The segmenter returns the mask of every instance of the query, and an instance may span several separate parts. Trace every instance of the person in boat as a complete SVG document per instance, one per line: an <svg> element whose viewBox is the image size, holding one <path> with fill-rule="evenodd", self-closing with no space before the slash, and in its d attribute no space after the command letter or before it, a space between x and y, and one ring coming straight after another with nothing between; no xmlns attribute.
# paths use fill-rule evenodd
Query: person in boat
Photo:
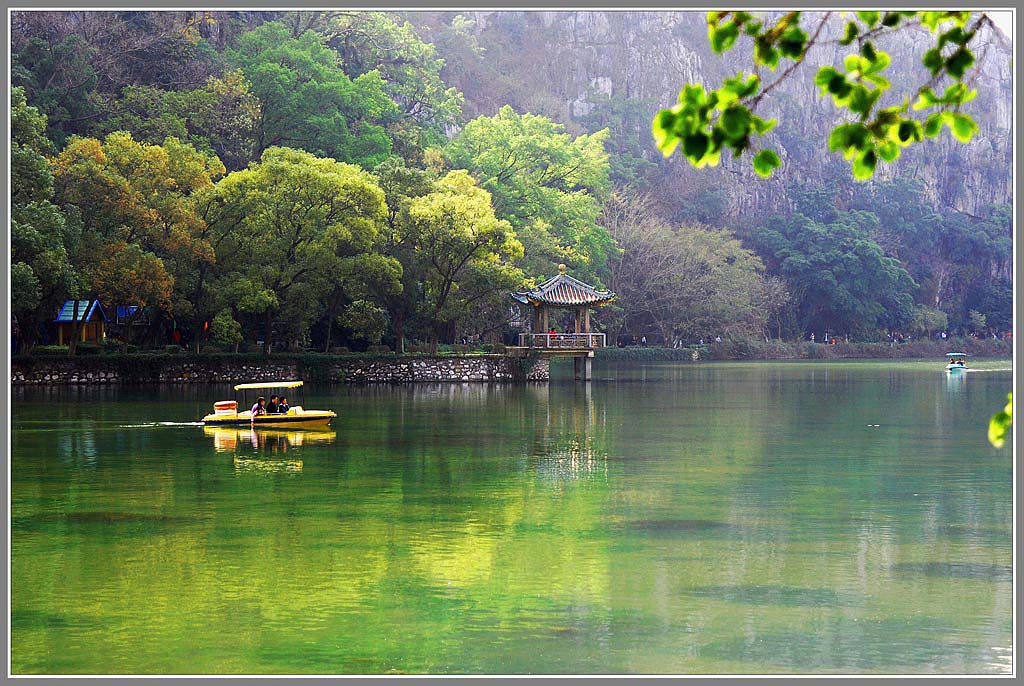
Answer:
<svg viewBox="0 0 1024 686"><path fill-rule="evenodd" d="M278 405L278 414L287 414L290 408L286 396L281 396L280 402Z"/></svg>
<svg viewBox="0 0 1024 686"><path fill-rule="evenodd" d="M250 410L251 414L251 423L254 422L255 417L265 415L266 413L265 402L265 398L262 396L260 396Z"/></svg>
<svg viewBox="0 0 1024 686"><path fill-rule="evenodd" d="M277 414L279 410L278 409L278 396L275 394L270 397L270 401L268 403L266 407L266 414Z"/></svg>

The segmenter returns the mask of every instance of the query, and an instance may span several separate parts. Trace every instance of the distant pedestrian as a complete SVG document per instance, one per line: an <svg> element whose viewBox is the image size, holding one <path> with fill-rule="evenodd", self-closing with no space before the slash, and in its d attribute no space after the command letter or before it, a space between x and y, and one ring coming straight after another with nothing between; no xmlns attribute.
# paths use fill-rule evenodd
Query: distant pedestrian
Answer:
<svg viewBox="0 0 1024 686"><path fill-rule="evenodd" d="M645 335L644 335L642 336L641 337L641 346L643 347L647 347L647 340Z"/></svg>
<svg viewBox="0 0 1024 686"><path fill-rule="evenodd" d="M722 338L720 336L716 336L715 341L716 343L720 343L722 342Z"/></svg>
<svg viewBox="0 0 1024 686"><path fill-rule="evenodd" d="M815 341L815 335L813 331L810 335L810 340L813 344Z"/></svg>

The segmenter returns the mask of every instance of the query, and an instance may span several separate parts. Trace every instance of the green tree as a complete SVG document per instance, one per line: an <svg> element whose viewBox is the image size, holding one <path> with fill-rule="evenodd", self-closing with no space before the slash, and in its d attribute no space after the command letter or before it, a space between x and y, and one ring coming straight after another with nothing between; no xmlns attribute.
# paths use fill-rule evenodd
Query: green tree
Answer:
<svg viewBox="0 0 1024 686"><path fill-rule="evenodd" d="M241 37L231 55L232 62L241 68L261 106L256 125L254 154L259 155L272 146L287 146L305 149L313 154L370 167L382 162L390 154L391 142L385 126L397 116L398 108L386 93L385 84L378 72L371 70L351 80L341 67L337 53L324 44L323 39L311 30L293 38L288 27L282 22L268 22Z"/></svg>
<svg viewBox="0 0 1024 686"><path fill-rule="evenodd" d="M220 345L232 346L237 353L238 345L242 342L243 338L241 331L241 325L234 318L230 309L224 308L213 318L210 331L214 341Z"/></svg>
<svg viewBox="0 0 1024 686"><path fill-rule="evenodd" d="M89 291L96 292L96 268L123 244L134 244L157 258L172 280L174 287L170 303L156 298L155 308L187 319L195 317L196 309L190 286L196 278L197 266L215 262L214 248L206 238L207 225L197 209L195 197L213 188L213 182L226 171L218 159L204 154L172 137L157 145L141 143L125 132L114 132L102 140L74 137L53 162L56 199L65 212L80 217L82 235L71 258ZM106 305L137 304L130 300ZM117 291L121 296L130 297L130 293Z"/></svg>
<svg viewBox="0 0 1024 686"><path fill-rule="evenodd" d="M75 227L53 203L53 175L46 155L52 149L45 135L47 117L26 103L24 89L17 87L11 91L11 147L10 151L11 207L11 304L21 332L21 350L29 351L37 341L40 325L55 315L60 302L68 296L77 296L79 282L69 254L74 247L77 237Z"/></svg>
<svg viewBox="0 0 1024 686"><path fill-rule="evenodd" d="M873 337L878 329L902 328L913 318L912 297L916 284L895 258L887 257L871 236L878 219L871 213L853 211L838 214L833 222L825 223L796 213L789 217L776 217L750 231L746 239L772 272L784 278L793 290L794 304L799 325L805 333L821 326L831 332L843 332L861 337Z"/></svg>
<svg viewBox="0 0 1024 686"><path fill-rule="evenodd" d="M434 45L423 40L409 21L403 21L395 12L359 12L344 11L316 13L297 12L288 17L296 35L304 28L312 29L323 36L326 43L340 55L340 66L352 80L372 71L378 73L384 81L385 92L399 107L399 115L388 127L397 153L410 162L418 161L424 147L446 143L448 130L460 124L463 95L456 89L447 87L440 75L445 62L437 57Z"/></svg>
<svg viewBox="0 0 1024 686"><path fill-rule="evenodd" d="M218 157L230 171L240 169L253 159L255 143L255 128L260 115L260 104L240 70L232 70L220 77L210 77L206 84L194 90L165 90L150 86L127 86L113 106L115 112L95 127L96 133L103 134L121 130L131 132L136 140L158 145L170 135L191 144L199 150Z"/></svg>
<svg viewBox="0 0 1024 686"><path fill-rule="evenodd" d="M387 325L387 315L384 309L373 303L362 299L358 299L349 304L342 315L338 319L339 323L347 329L353 338L365 340L372 344L379 344Z"/></svg>
<svg viewBox="0 0 1024 686"><path fill-rule="evenodd" d="M433 327L431 343L434 350L440 338L452 339L456 323L467 321L475 308L520 286L523 281L522 271L513 263L523 255L523 249L509 223L497 218L491 204L491 194L477 185L465 170L457 170L449 173L437 182L432 193L411 200L409 207L411 241L416 251L417 259L422 260L425 278L424 295Z"/></svg>
<svg viewBox="0 0 1024 686"><path fill-rule="evenodd" d="M863 180L872 176L879 161L893 162L905 147L939 135L944 127L960 142L969 142L979 127L962 108L978 94L970 88L975 57L970 46L980 41L992 22L986 15L959 11L859 11L854 14L827 12L819 16L787 11L773 21L749 12L712 11L707 14L708 38L714 53L727 52L742 39L749 44L756 71L725 79L721 87L709 91L701 84L685 84L674 107L657 112L652 129L658 146L667 157L678 148L693 166L717 165L723 151L730 150L736 158L752 147L754 138L772 131L777 121L760 118L756 113L764 98L806 61L814 46L825 41L824 29L833 19L841 23L840 43L851 47L840 69L827 63L819 67L814 78L822 97L828 97L849 119L834 127L828 137L828 150L841 153L850 163L854 177ZM892 85L884 75L891 61L888 54L877 49L874 41L879 37L915 26L923 26L934 35L934 43L920 58L931 77L914 89L885 98ZM769 176L782 162L777 152L764 147L751 158L758 175ZM763 84L760 69L774 71L782 65L781 73Z"/></svg>
<svg viewBox="0 0 1024 686"><path fill-rule="evenodd" d="M765 302L767 295L761 260L728 231L695 226L671 227L653 212L649 196L615 193L603 212L603 220L622 250L610 263L610 286L619 296L619 317L613 323L613 330L642 331L654 328L670 346L678 339L695 340L716 335L760 335L766 326L768 310Z"/></svg>
<svg viewBox="0 0 1024 686"><path fill-rule="evenodd" d="M468 170L492 196L496 215L510 222L525 250L524 270L532 276L551 274L559 263L564 263L582 279L599 283L609 257L615 249L609 233L596 222L609 189L609 162L604 147L608 130L573 138L564 132L562 126L545 117L517 112L506 105L494 117L479 117L468 123L444 151L453 168Z"/></svg>
<svg viewBox="0 0 1024 686"><path fill-rule="evenodd" d="M130 244L118 241L105 246L107 255L96 267L93 274L93 286L101 302L106 302L112 305L129 304L137 307L125 322L124 351L128 350L134 323L148 306L164 311L169 311L171 307L171 294L174 281L159 257L142 249L138 244Z"/></svg>
<svg viewBox="0 0 1024 686"><path fill-rule="evenodd" d="M320 299L330 291L347 259L370 251L385 215L384 195L372 176L358 167L287 148L271 148L263 153L260 162L224 177L202 201L213 240L221 257L215 290L227 292L229 301L242 312L259 317L263 324L264 351L270 353L276 321L296 339L305 336L313 319L319 315Z"/></svg>

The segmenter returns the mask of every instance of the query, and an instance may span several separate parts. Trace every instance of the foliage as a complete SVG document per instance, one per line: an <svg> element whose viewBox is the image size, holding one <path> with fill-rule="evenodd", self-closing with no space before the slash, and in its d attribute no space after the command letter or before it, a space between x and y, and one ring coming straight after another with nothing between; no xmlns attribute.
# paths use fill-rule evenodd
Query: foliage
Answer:
<svg viewBox="0 0 1024 686"><path fill-rule="evenodd" d="M1005 441L1006 436L1010 433L1012 425L1012 412L1013 408L1012 393L1007 395L1007 403L1003 410L993 415L990 421L988 431L988 438L990 442L994 447L999 448L1003 446Z"/></svg>
<svg viewBox="0 0 1024 686"><path fill-rule="evenodd" d="M609 133L605 130L573 138L563 131L564 127L545 117L517 112L506 105L494 117L479 117L468 123L445 150L445 157L453 167L468 170L492 196L496 215L510 222L523 244L528 258L523 265L525 273L538 278L552 274L558 263L565 263L582 280L599 283L609 256L614 252L614 245L607 232L596 223L600 208L609 191L608 156L603 147Z"/></svg>
<svg viewBox="0 0 1024 686"><path fill-rule="evenodd" d="M878 221L874 214L858 211L837 213L833 222L816 221L800 213L787 217L776 217L749 233L746 239L772 272L782 277L792 287L793 303L800 330L806 333L821 328L831 333L842 333L871 338L878 329L901 329L913 318L912 295L916 285L896 259L886 256L880 246L870 237Z"/></svg>
<svg viewBox="0 0 1024 686"><path fill-rule="evenodd" d="M232 62L240 67L261 105L255 133L255 155L275 146L301 147L316 155L371 167L383 161L390 152L392 145L385 126L397 115L398 107L388 96L379 73L371 70L352 79L342 70L337 53L325 45L323 38L311 30L294 37L282 22L268 22L241 37L231 55Z"/></svg>
<svg viewBox="0 0 1024 686"><path fill-rule="evenodd" d="M368 301L360 299L352 302L346 308L343 315L339 318L339 322L352 333L353 338L367 341L377 345L384 334L387 323L386 312L380 307Z"/></svg>
<svg viewBox="0 0 1024 686"><path fill-rule="evenodd" d="M219 77L211 76L205 85L193 90L166 90L150 86L126 86L113 107L114 113L97 125L96 131L101 134L122 130L131 132L138 141L156 144L171 136L191 144L200 151L217 156L229 170L240 169L253 159L256 127L260 117L260 102L252 92L240 70L232 70Z"/></svg>
<svg viewBox="0 0 1024 686"><path fill-rule="evenodd" d="M939 135L944 126L957 141L969 142L979 128L973 119L960 109L976 96L969 70L976 60L970 47L989 20L986 16L957 11L859 11L845 18L841 44L857 48L846 55L841 68L826 64L819 67L814 80L822 96L830 96L834 105L852 118L834 127L828 138L828 150L840 152L850 162L854 177L860 180L871 178L879 161L891 162L899 157L903 148ZM660 110L654 118L653 133L659 148L668 157L681 145L682 154L693 166L717 165L723 149L729 148L737 158L751 147L753 136L764 136L777 124L754 114L763 99L805 61L834 13L829 12L808 27L801 12L785 12L774 22L746 11L712 11L707 14L708 38L713 51L720 54L731 49L743 35L749 39L754 67L775 71L782 63L786 65L777 78L763 86L760 74L740 72L709 92L700 84L685 85L674 108ZM891 61L888 54L875 48L876 37L915 26L925 26L934 36L934 44L920 58L931 76L911 94L901 94L885 106L882 97L892 86L884 74ZM755 171L765 178L781 165L781 157L770 148L762 148L751 158Z"/></svg>
<svg viewBox="0 0 1024 686"><path fill-rule="evenodd" d="M203 200L213 238L220 247L220 286L237 310L257 316L262 323L265 350L269 352L275 321L280 318L291 337L303 339L317 313L317 302L330 291L346 259L365 253L371 249L384 216L384 195L372 176L358 167L287 148L270 148L263 153L260 162L226 176Z"/></svg>
<svg viewBox="0 0 1024 686"><path fill-rule="evenodd" d="M408 208L410 241L423 265L424 281L424 297L434 325L434 342L447 333L445 329L470 316L473 308L487 299L519 287L523 281L522 272L513 263L523 255L523 247L508 222L497 218L491 204L491 194L477 185L465 170L451 172L437 182L431 193L411 200Z"/></svg>
<svg viewBox="0 0 1024 686"><path fill-rule="evenodd" d="M324 37L325 42L340 55L342 68L349 77L355 79L374 70L384 80L384 90L399 107L400 115L388 126L397 153L411 162L417 161L424 147L445 143L448 129L461 124L461 108L464 97L456 88L447 87L440 75L444 61L437 58L435 46L423 41L409 21L402 21L392 13L378 12L331 12L315 17L313 23Z"/></svg>
<svg viewBox="0 0 1024 686"><path fill-rule="evenodd" d="M744 248L730 232L694 226L670 227L650 212L650 201L646 197L614 194L601 219L623 251L610 262L610 287L617 293L620 318L613 330L641 331L652 326L665 341L693 341L726 332L748 334L761 332L765 324L763 265L758 257Z"/></svg>
<svg viewBox="0 0 1024 686"><path fill-rule="evenodd" d="M212 322L211 327L211 334L214 341L219 344L226 346L237 346L243 339L241 329L241 325L234 319L229 309L224 309L217 313Z"/></svg>

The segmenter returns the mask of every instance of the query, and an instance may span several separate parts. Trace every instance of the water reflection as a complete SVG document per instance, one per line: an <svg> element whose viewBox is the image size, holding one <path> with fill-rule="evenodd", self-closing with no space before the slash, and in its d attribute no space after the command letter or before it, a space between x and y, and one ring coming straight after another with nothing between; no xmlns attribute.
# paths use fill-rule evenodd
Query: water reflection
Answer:
<svg viewBox="0 0 1024 686"><path fill-rule="evenodd" d="M285 430L254 429L246 427L216 427L206 426L203 433L212 438L214 450L220 453L234 453L233 463L237 472L300 472L303 467L300 450L304 445L333 443L336 436L335 431Z"/></svg>
<svg viewBox="0 0 1024 686"><path fill-rule="evenodd" d="M559 480L600 477L608 477L608 456L606 426L606 408L595 403L591 384L573 384L569 386L552 385L530 389L530 404L535 415L534 429L529 454L536 462L537 473L543 479Z"/></svg>

